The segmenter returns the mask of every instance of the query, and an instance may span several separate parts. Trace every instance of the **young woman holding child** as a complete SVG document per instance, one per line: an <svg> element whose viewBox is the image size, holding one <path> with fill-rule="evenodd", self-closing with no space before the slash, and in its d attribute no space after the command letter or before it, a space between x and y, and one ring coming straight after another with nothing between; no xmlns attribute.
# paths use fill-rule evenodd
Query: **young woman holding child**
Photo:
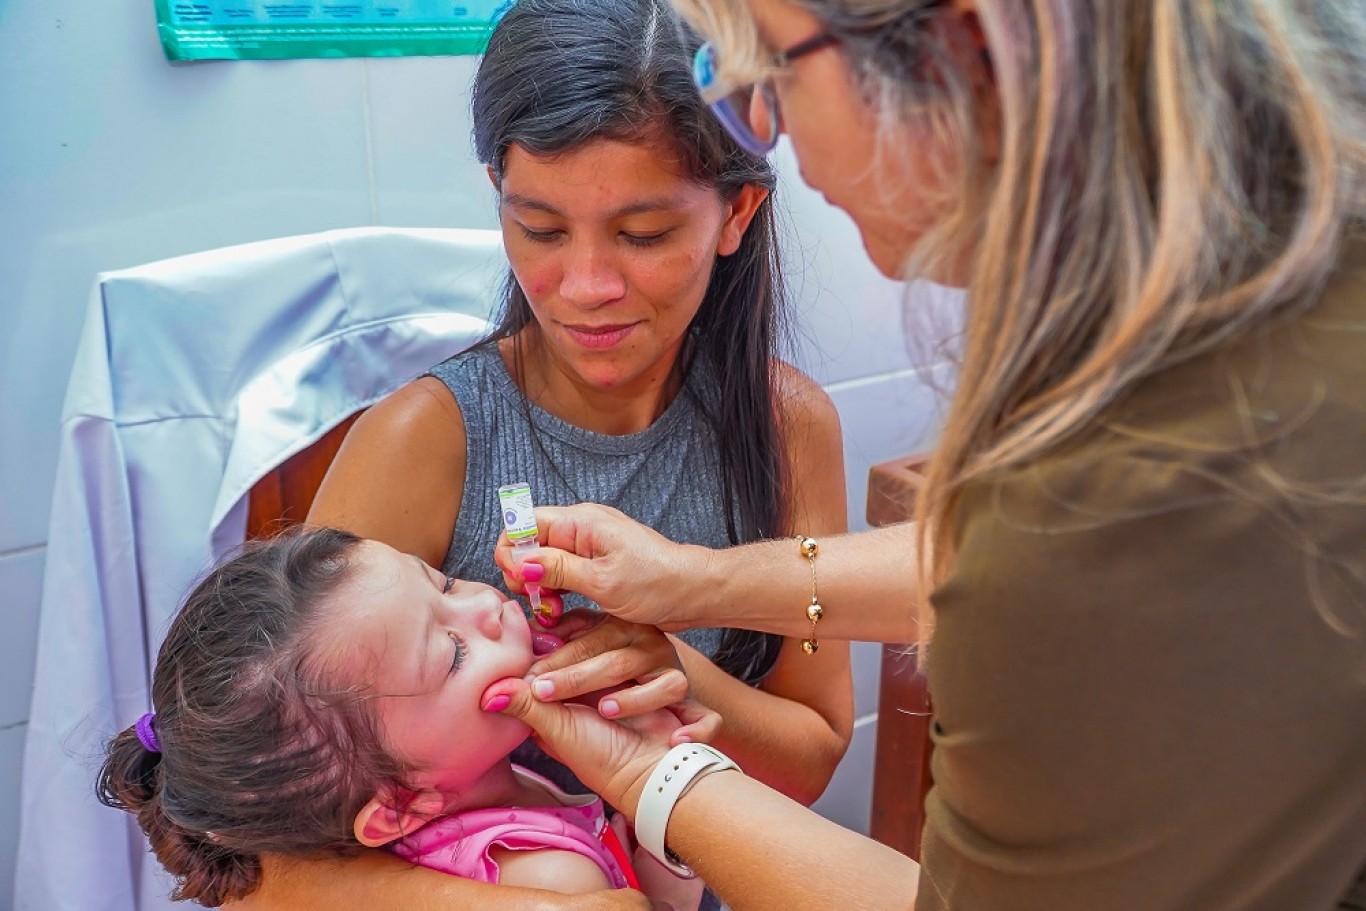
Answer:
<svg viewBox="0 0 1366 911"><path fill-rule="evenodd" d="M847 526L841 445L836 411L816 383L776 358L784 308L768 162L736 145L697 96L689 69L699 41L680 27L662 0L623 4L608 0L519 0L495 28L472 90L476 150L496 187L510 270L501 322L487 343L454 358L370 409L352 429L315 502L309 522L343 528L415 555L452 576L502 585L492 554L501 528L496 489L510 482L529 481L538 503L607 502L675 539L715 547L784 535L837 533ZM821 794L848 744L854 715L847 646L832 643L813 656L802 653L800 639L711 627L669 638L646 626L598 631L618 644L622 678L642 678L647 684L599 703L606 712L632 712L641 701L673 702L691 695L725 719L715 741L771 786L806 804ZM587 907L572 901L422 874L385 876L398 862L374 851L349 860L278 863L267 855L262 886L246 904L271 911L313 908L350 909ZM571 792L585 790L560 764L523 752L516 759ZM625 907L619 895L601 907Z"/></svg>

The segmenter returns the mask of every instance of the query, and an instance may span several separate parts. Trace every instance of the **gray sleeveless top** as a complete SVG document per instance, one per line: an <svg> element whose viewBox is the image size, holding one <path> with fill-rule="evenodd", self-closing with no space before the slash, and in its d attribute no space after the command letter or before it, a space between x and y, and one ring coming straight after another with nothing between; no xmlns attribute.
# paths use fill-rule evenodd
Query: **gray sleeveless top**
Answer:
<svg viewBox="0 0 1366 911"><path fill-rule="evenodd" d="M510 376L495 344L486 344L453 357L429 371L450 389L461 409L467 436L467 459L461 506L443 570L451 575L503 588L502 577L491 556L502 526L497 487L514 482L529 482L536 505L566 505L584 501L611 505L674 541L717 547L729 545L715 433L697 405L701 397L717 395L712 372L696 363L679 394L652 426L624 437L597 433L567 423L527 401ZM716 652L722 631L701 628L681 634L688 643L710 657ZM566 596L566 608L596 607L580 595Z"/></svg>
<svg viewBox="0 0 1366 911"><path fill-rule="evenodd" d="M675 541L717 547L728 546L725 511L735 509L724 502L716 436L698 403L714 404L720 386L713 370L696 360L675 400L651 426L635 434L615 436L588 431L563 421L526 400L508 372L495 343L488 342L433 367L430 374L443 382L454 395L463 416L467 441L466 469L460 510L442 571L459 578L481 581L506 591L491 552L503 527L497 487L514 482L529 482L536 505L566 505L584 501L611 505ZM530 740L514 753L514 761L546 775L570 792L586 791L569 770L540 753ZM683 632L681 638L710 658L716 654L723 630L697 629ZM572 593L565 598L567 608L596 606ZM710 894L702 907L717 907Z"/></svg>

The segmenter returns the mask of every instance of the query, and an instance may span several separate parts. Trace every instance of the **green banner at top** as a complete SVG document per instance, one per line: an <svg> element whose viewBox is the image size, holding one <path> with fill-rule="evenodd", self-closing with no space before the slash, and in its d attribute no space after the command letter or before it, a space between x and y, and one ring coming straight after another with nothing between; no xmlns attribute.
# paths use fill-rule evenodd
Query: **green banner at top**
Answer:
<svg viewBox="0 0 1366 911"><path fill-rule="evenodd" d="M160 36L167 58L176 61L216 59L257 59L478 54L484 50L490 30L509 0L357 0L353 2L327 2L323 0L155 0Z"/></svg>

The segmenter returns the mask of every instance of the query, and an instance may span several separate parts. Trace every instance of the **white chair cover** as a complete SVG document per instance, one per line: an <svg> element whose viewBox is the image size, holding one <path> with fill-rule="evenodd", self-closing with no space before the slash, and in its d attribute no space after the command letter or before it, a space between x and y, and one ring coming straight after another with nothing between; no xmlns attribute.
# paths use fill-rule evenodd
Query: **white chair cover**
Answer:
<svg viewBox="0 0 1366 911"><path fill-rule="evenodd" d="M161 638L189 585L244 535L248 492L257 480L350 415L483 336L506 264L497 231L358 229L248 244L101 275L95 284L65 403L41 605L35 684L24 758L15 906L30 911L168 911L171 885L130 816L97 804L93 784L105 741L150 708L149 675Z"/></svg>

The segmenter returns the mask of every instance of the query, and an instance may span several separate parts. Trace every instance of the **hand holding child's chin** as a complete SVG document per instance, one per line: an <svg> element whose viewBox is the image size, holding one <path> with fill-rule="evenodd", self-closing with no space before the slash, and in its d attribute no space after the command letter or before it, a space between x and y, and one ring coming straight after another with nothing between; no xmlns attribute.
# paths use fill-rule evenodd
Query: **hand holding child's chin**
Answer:
<svg viewBox="0 0 1366 911"><path fill-rule="evenodd" d="M533 729L533 738L547 753L571 768L585 785L633 818L644 781L684 728L679 716L669 709L660 709L634 717L614 721L588 706L535 698L526 680L507 677L490 685L483 694L484 710L498 712L517 718Z"/></svg>

